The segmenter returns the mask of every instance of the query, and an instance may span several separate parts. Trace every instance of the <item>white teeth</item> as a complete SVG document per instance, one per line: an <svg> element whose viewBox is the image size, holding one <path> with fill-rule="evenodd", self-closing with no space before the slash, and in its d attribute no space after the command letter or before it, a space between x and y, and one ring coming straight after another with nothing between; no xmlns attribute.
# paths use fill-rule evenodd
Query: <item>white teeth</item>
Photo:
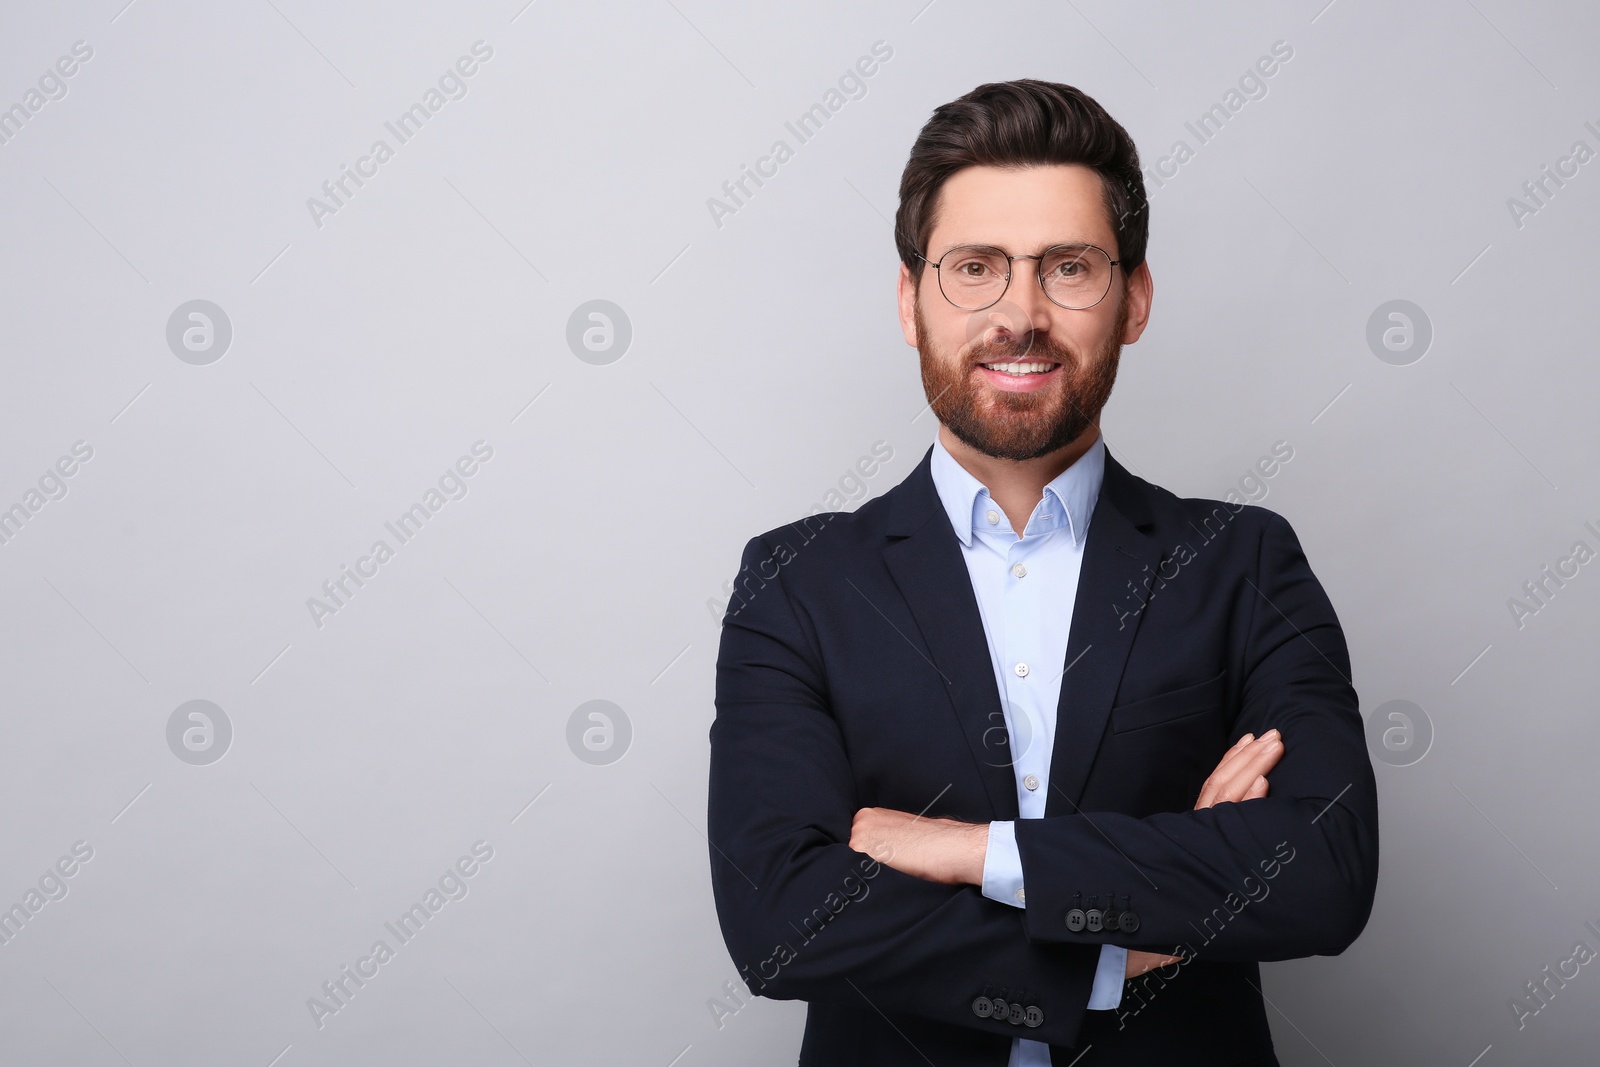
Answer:
<svg viewBox="0 0 1600 1067"><path fill-rule="evenodd" d="M1018 376L1030 373L1041 373L1049 370L1056 365L1048 362L1033 362L1015 363L981 364L986 368L1008 374Z"/></svg>

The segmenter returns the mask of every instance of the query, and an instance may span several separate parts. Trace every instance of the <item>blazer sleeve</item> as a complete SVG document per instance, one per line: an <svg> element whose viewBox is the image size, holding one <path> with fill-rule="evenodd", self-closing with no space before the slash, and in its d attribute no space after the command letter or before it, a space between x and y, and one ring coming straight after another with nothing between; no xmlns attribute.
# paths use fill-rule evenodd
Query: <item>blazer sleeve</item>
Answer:
<svg viewBox="0 0 1600 1067"><path fill-rule="evenodd" d="M1027 888L1026 926L1035 942L1061 944L1117 943L1166 951L1182 944L1201 958L1223 961L1267 961L1343 952L1364 929L1374 900L1379 856L1376 788L1344 638L1338 620L1288 521L1262 508L1266 515L1250 585L1242 646L1244 675L1242 703L1231 737L1279 728L1285 749L1269 778L1269 796L1197 810L1138 817L1094 812L1016 821L1015 834ZM1075 891L1087 894L1114 886L1128 894L1141 921L1136 934L1069 930L1066 919Z"/></svg>
<svg viewBox="0 0 1600 1067"><path fill-rule="evenodd" d="M956 887L929 882L897 871L848 846L858 800L843 736L829 708L828 681L808 619L791 601L780 565L759 536L744 548L742 574L760 574L765 584L744 597L737 592L724 619L716 676L716 714L710 733L708 828L712 885L721 930L732 958L752 992L769 998L844 1002L890 1015L905 1013L1006 1036L1070 1045L1078 1034L1095 975L1100 946L1047 944L1026 934L1022 910L989 900L974 886ZM984 1016L987 995L1039 1009L1027 1027Z"/></svg>

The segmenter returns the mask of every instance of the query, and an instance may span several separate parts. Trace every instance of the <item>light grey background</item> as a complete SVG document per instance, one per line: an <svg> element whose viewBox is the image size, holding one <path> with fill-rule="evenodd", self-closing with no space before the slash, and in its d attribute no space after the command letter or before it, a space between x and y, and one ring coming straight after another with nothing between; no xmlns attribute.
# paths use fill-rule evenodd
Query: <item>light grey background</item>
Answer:
<svg viewBox="0 0 1600 1067"><path fill-rule="evenodd" d="M1591 1053L1600 976L1588 965L1520 1028L1510 1001L1600 928L1593 820L1600 564L1587 564L1519 626L1507 602L1600 526L1593 293L1600 162L1587 163L1519 224L1507 202L1581 140L1600 151L1600 17L1587 5L1498 1L1185 4L900 2L755 5L689 0L324 6L300 0L6 5L0 37L0 108L17 103L78 40L94 54L1 148L0 507L15 505L80 440L94 453L0 550L0 906L18 903L79 840L94 854L0 951L0 1061L112 1065L409 1063L792 1064L804 1005L754 1000L719 1022L709 1003L735 975L715 924L702 828L719 602L748 536L809 512L880 439L895 453L864 490L879 495L913 469L935 430L894 317L891 218L907 149L931 109L984 81L1034 75L1083 87L1130 129L1149 169L1182 138L1195 153L1150 194L1156 302L1103 420L1109 448L1142 475L1183 495L1223 496L1280 440L1295 454L1255 498L1290 518L1345 624L1365 714L1394 699L1419 705L1435 736L1418 763L1374 746L1383 813L1380 889L1368 931L1345 955L1264 966L1273 1027L1284 1064L1573 1064ZM306 1005L479 840L494 857L320 1029ZM454 64L480 39L493 58L320 227L306 205ZM220 361L192 366L167 346L168 316L195 298L223 308L234 336ZM1396 367L1368 348L1368 317L1396 298L1419 305L1435 334L1422 359ZM223 759L197 767L168 748L168 718L188 700L214 701L234 731ZM597 365L568 348L568 317L591 299L623 308L633 335L621 359ZM621 760L590 763L568 746L570 716L593 699L621 707L632 732ZM407 545L384 530L479 440L494 454ZM785 129L880 40L893 54L806 144ZM1279 41L1294 53L1208 144L1186 130ZM396 554L319 629L306 602L382 537ZM795 154L732 214L716 220L706 202L783 138Z"/></svg>

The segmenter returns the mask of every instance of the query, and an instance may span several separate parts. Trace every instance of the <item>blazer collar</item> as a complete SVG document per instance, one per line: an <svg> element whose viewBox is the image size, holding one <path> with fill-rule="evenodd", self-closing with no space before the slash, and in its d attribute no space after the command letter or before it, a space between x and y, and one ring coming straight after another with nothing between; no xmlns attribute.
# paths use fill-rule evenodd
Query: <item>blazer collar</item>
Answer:
<svg viewBox="0 0 1600 1067"><path fill-rule="evenodd" d="M958 540L931 476L932 445L915 469L884 497L888 508L884 559L911 614L967 742L997 819L1016 819L1019 810L1007 731L976 598ZM1165 557L1150 531L1153 523L1148 484L1125 469L1107 449L1103 483L1089 522L1064 666L1045 815L1075 813L1106 725L1141 613L1129 619L1125 606L1129 585L1137 589L1145 573L1159 568Z"/></svg>

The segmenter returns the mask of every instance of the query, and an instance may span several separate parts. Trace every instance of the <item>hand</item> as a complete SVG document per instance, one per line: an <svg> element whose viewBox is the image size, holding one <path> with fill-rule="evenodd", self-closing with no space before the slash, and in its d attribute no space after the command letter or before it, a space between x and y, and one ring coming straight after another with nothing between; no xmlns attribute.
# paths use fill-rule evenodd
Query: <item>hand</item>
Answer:
<svg viewBox="0 0 1600 1067"><path fill-rule="evenodd" d="M1285 750L1278 730L1272 729L1259 737L1247 733L1226 752L1214 771L1205 782L1195 805L1196 810L1212 806L1217 803L1232 802L1265 797L1268 792L1267 774L1276 764Z"/></svg>
<svg viewBox="0 0 1600 1067"><path fill-rule="evenodd" d="M1125 980L1129 980L1155 968L1183 962L1180 957L1129 949L1127 953L1125 972Z"/></svg>
<svg viewBox="0 0 1600 1067"><path fill-rule="evenodd" d="M930 881L953 885L982 885L987 848L988 823L974 824L939 818L927 819L889 808L862 808L854 816L849 846L901 872Z"/></svg>
<svg viewBox="0 0 1600 1067"><path fill-rule="evenodd" d="M1246 734L1226 752L1211 775L1205 782L1195 805L1196 810L1220 803L1264 797L1268 794L1268 783L1265 775L1276 765L1284 750L1278 730L1272 729L1258 738L1251 734ZM1124 979L1131 979L1154 968L1182 962L1179 957L1128 949Z"/></svg>

